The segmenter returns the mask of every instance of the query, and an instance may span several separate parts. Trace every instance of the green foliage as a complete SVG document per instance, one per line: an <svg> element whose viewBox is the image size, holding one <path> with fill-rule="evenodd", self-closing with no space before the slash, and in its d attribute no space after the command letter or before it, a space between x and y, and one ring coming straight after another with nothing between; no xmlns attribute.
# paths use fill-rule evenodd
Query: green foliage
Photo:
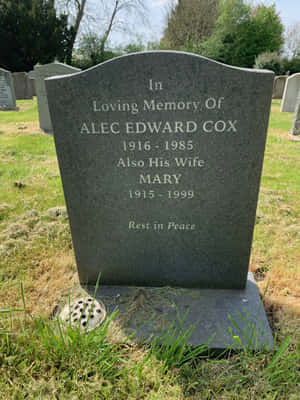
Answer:
<svg viewBox="0 0 300 400"><path fill-rule="evenodd" d="M20 309L0 310L0 317L8 316L9 325L6 329L0 329L0 392L5 393L5 399L21 398L96 399L164 399L183 400L187 398L194 399L211 399L211 393L218 393L217 398L247 400L251 398L260 399L297 399L297 385L299 381L300 351L299 344L293 344L291 337L287 336L272 353L263 351L255 352L245 348L240 351L208 354L206 346L187 347L187 341L193 329L179 332L171 326L163 336L153 341L148 349L143 346L132 346L125 342L113 341L117 331L113 324L115 313L111 314L101 325L89 332L82 332L79 327L72 327L57 318L49 320L33 317L26 308L24 292L21 284L22 307ZM17 332L12 330L13 322L18 314L21 324Z"/></svg>
<svg viewBox="0 0 300 400"><path fill-rule="evenodd" d="M286 58L282 58L277 52L272 53L270 52L265 52L256 57L255 62L254 68L261 69L268 69L274 71L276 75L286 75L289 71L289 75L300 72L300 57L295 57L291 59Z"/></svg>
<svg viewBox="0 0 300 400"><path fill-rule="evenodd" d="M207 344L199 345L194 347L188 346L188 341L196 326L192 326L185 330L183 329L183 325L186 315L181 318L177 312L177 319L179 324L179 328L175 322L168 328L164 334L154 339L151 344L151 349L150 353L156 356L158 360L162 361L164 368L178 368L187 362L192 362L196 360L204 354L207 353Z"/></svg>
<svg viewBox="0 0 300 400"><path fill-rule="evenodd" d="M35 64L39 63L43 64L54 61L55 57L62 62L65 58L67 49L72 33L72 29L68 29L67 24L67 15L61 15L57 18L53 0L0 0L0 66L11 71L28 71L32 69Z"/></svg>
<svg viewBox="0 0 300 400"><path fill-rule="evenodd" d="M279 54L275 52L271 53L271 52L260 53L257 57L256 56L254 68L259 69L265 69L272 70L276 75L280 75L284 73L283 69L282 60Z"/></svg>
<svg viewBox="0 0 300 400"><path fill-rule="evenodd" d="M208 40L202 45L202 54L208 57L222 62L228 64L244 67L252 67L255 61L255 57L264 52L273 52L278 51L282 48L283 40L282 35L283 31L283 27L277 14L274 5L269 7L262 5L252 8L242 0L221 0L220 5L220 15L216 23L216 29Z"/></svg>
<svg viewBox="0 0 300 400"><path fill-rule="evenodd" d="M148 41L147 44L147 50L149 51L160 50L160 43L157 41Z"/></svg>
<svg viewBox="0 0 300 400"><path fill-rule="evenodd" d="M78 49L75 56L74 56L72 61L72 65L82 69L86 69L120 55L112 51L107 51L103 49L102 37L93 33L83 35L80 41Z"/></svg>
<svg viewBox="0 0 300 400"><path fill-rule="evenodd" d="M127 54L140 52L145 51L145 47L142 42L139 42L135 43L131 43L126 46L125 46L123 51Z"/></svg>
<svg viewBox="0 0 300 400"><path fill-rule="evenodd" d="M141 38L137 38L139 39L135 42L130 43L124 47L120 47L120 52L123 54L128 54L146 51L149 51L160 50L160 43L155 41L151 41L147 42L147 45L145 46Z"/></svg>
<svg viewBox="0 0 300 400"><path fill-rule="evenodd" d="M285 72L289 71L290 75L295 73L299 73L300 71L300 57L295 57L291 59L284 58L282 61L282 68L284 72Z"/></svg>

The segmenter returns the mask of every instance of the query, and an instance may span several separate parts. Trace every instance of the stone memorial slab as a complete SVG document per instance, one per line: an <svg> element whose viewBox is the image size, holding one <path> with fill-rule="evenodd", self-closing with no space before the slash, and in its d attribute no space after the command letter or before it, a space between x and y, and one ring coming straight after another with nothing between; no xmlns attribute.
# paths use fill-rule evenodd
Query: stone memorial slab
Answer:
<svg viewBox="0 0 300 400"><path fill-rule="evenodd" d="M45 86L44 82L45 78L62 75L72 74L81 70L68 65L60 63L53 63L42 65L36 65L34 68L35 84L35 88L38 104L39 120L41 129L48 133L52 133L52 127L51 120L49 112L48 103Z"/></svg>
<svg viewBox="0 0 300 400"><path fill-rule="evenodd" d="M82 284L94 284L101 272L101 282L113 291L115 287L170 287L213 291L217 305L222 303L221 292L228 290L235 292L239 299L249 290L248 268L272 92L273 72L235 68L195 55L177 52L147 52L117 58L80 73L46 80L49 106L80 280ZM270 340L271 335L263 312L262 322ZM249 302L248 311L253 316L258 309ZM201 308L201 304L191 306L195 313ZM228 317L229 308L224 307L223 314ZM256 297L254 303L259 304L259 296L256 288ZM220 319L220 315L215 311L214 316Z"/></svg>
<svg viewBox="0 0 300 400"><path fill-rule="evenodd" d="M281 112L294 112L295 110L297 99L298 94L300 90L300 73L297 73L292 75L287 79L283 95L281 107Z"/></svg>
<svg viewBox="0 0 300 400"><path fill-rule="evenodd" d="M274 80L273 89L273 93L272 98L275 99L282 99L285 85L288 77L283 75L281 76L276 76Z"/></svg>
<svg viewBox="0 0 300 400"><path fill-rule="evenodd" d="M16 72L12 74L14 83L14 87L17 100L32 99L32 93L30 81L27 73L25 72Z"/></svg>
<svg viewBox="0 0 300 400"><path fill-rule="evenodd" d="M33 78L29 78L29 86L30 94L32 97L36 96L35 81L35 79Z"/></svg>
<svg viewBox="0 0 300 400"><path fill-rule="evenodd" d="M36 96L35 81L34 70L30 71L29 70L28 74L32 96Z"/></svg>
<svg viewBox="0 0 300 400"><path fill-rule="evenodd" d="M12 76L10 72L0 68L0 109L1 111L6 110L17 110L16 103L13 81Z"/></svg>
<svg viewBox="0 0 300 400"><path fill-rule="evenodd" d="M300 91L299 91L296 105L294 115L291 131L291 134L295 136L296 136L300 135Z"/></svg>

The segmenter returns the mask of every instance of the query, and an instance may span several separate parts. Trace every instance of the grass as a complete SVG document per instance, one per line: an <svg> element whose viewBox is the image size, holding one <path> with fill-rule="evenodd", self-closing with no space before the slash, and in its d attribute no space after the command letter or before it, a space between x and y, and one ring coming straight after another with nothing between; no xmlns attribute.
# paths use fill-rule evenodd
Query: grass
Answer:
<svg viewBox="0 0 300 400"><path fill-rule="evenodd" d="M187 350L185 344L191 330L179 334L172 325L161 339L161 346L155 340L150 347L118 340L113 316L100 327L82 336L78 328L64 327L53 317L57 303L78 281L70 234L64 206L64 199L52 137L42 133L38 126L36 100L19 101L20 112L0 112L0 374L0 399L192 399L271 399L299 399L300 353L299 339L300 303L300 173L300 142L295 142L287 135L292 121L292 113L280 113L280 101L273 101L250 265L262 295L268 286L263 302L277 339L273 352L251 352L247 347L235 353L229 349L218 356L205 353L205 346Z"/></svg>

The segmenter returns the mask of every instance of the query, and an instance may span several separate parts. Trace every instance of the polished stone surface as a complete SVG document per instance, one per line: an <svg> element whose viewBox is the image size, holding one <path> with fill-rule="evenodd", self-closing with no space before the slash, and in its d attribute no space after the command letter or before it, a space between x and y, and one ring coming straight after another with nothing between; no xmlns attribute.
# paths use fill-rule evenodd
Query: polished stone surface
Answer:
<svg viewBox="0 0 300 400"><path fill-rule="evenodd" d="M172 333L175 327L178 332L182 333L193 327L187 345L194 346L206 343L210 340L207 348L219 349L230 348L240 348L244 346L254 349L270 348L273 344L273 338L253 276L250 272L245 289L241 290L203 289L187 289L166 287L162 288L111 286L99 286L96 298L104 303L109 314L116 310L118 311L113 320L120 329L122 336L126 338L134 332L136 332L132 339L148 342L165 334L174 322ZM92 297L95 288L90 286L85 289Z"/></svg>
<svg viewBox="0 0 300 400"><path fill-rule="evenodd" d="M227 66L196 55L176 52L147 52L117 58L77 74L46 80L47 91L56 147L67 206L79 275L82 283L95 283L100 272L102 285L162 286L231 289L243 289L246 283L259 186L262 167L274 75L271 71L248 70Z"/></svg>

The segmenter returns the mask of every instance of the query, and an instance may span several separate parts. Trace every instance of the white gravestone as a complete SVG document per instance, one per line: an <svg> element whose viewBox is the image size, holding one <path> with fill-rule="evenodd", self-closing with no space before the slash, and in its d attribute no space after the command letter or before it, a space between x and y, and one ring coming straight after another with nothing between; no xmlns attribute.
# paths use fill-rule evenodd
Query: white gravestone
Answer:
<svg viewBox="0 0 300 400"><path fill-rule="evenodd" d="M34 67L35 82L35 86L38 104L39 120L41 129L48 133L52 133L52 125L50 116L49 112L48 103L45 86L44 79L50 77L64 75L72 74L80 71L80 69L75 68L65 64L59 63L49 63L51 64L39 65Z"/></svg>
<svg viewBox="0 0 300 400"><path fill-rule="evenodd" d="M288 78L285 87L282 102L281 108L281 112L294 112L295 110L297 99L298 94L300 89L300 73L296 73L298 74L294 74Z"/></svg>
<svg viewBox="0 0 300 400"><path fill-rule="evenodd" d="M292 135L296 136L300 135L300 92L299 90L298 95L297 102L295 110L294 116L291 133Z"/></svg>

